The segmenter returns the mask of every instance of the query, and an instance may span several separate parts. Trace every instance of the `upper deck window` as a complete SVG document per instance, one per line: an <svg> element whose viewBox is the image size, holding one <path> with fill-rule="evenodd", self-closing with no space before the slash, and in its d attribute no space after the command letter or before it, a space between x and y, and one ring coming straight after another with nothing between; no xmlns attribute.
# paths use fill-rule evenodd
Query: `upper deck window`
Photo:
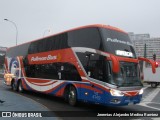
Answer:
<svg viewBox="0 0 160 120"><path fill-rule="evenodd" d="M30 43L26 43L26 44L19 45L15 47L10 48L6 53L6 56L9 57L13 57L22 56L26 56L28 53L28 48L30 45Z"/></svg>
<svg viewBox="0 0 160 120"><path fill-rule="evenodd" d="M68 45L71 47L84 47L96 49L101 49L101 38L100 33L98 29L99 28L84 28L82 29L81 29L69 32L68 35Z"/></svg>
<svg viewBox="0 0 160 120"><path fill-rule="evenodd" d="M68 38L67 33L64 33L59 35L53 36L46 38L36 41L32 42L29 48L29 49L28 53L31 54L37 53L50 51L55 50L68 48L67 40Z"/></svg>

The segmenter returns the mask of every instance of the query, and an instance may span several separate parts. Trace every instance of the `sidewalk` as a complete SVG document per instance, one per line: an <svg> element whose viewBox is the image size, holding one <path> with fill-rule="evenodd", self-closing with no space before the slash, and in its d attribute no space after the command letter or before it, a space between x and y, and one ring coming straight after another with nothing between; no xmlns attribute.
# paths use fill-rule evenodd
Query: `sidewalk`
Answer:
<svg viewBox="0 0 160 120"><path fill-rule="evenodd" d="M6 101L4 103L0 103L0 116L2 116L2 112L8 111L11 112L20 112L20 113L29 111L30 112L35 112L35 113L39 111L39 112L41 111L42 112L49 111L49 109L39 103L38 103L35 101L29 98L23 96L19 94L14 93L9 91L3 83L3 81L4 80L0 79L0 100ZM42 115L42 118L38 117L40 118L17 118L19 119L29 119L29 120L31 119L36 120L34 119L39 120L56 120L59 118L53 117L43 117ZM13 118L4 118L0 117L0 120L2 119L3 120L11 120L15 119L12 117ZM55 116L53 112L52 116ZM16 119L17 119L16 117L15 120Z"/></svg>

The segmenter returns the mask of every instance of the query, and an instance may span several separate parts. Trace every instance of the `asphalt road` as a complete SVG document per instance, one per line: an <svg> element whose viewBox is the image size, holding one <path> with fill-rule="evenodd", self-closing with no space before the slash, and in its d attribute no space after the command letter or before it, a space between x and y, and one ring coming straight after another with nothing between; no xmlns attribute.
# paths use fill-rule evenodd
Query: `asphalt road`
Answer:
<svg viewBox="0 0 160 120"><path fill-rule="evenodd" d="M99 112L103 110L106 113L104 114L111 112L124 112L124 113L129 111L130 113L134 112L132 113L136 112L144 114L144 111L149 111L149 113L155 113L158 111L160 111L160 86L157 88L152 88L148 85L145 85L144 90L143 99L141 103L137 105L132 105L120 107L106 107L98 105L89 104L83 103L79 103L78 106L75 107L71 106L65 102L62 98L59 98L42 94L38 93L29 92L27 91L23 93L19 93L11 90L10 87L3 85L0 86L3 89L12 93L16 93L31 99L43 105L49 109L50 111L54 111L55 115L59 117L60 119L65 120L88 120L88 119L95 120L106 120L106 118L113 119L122 119L145 120L159 120L160 118L155 116L156 117L150 116L152 117L139 117L142 115L140 114L136 117L98 117ZM105 113L101 113L99 114L103 114ZM97 116L97 117L93 117L93 116Z"/></svg>

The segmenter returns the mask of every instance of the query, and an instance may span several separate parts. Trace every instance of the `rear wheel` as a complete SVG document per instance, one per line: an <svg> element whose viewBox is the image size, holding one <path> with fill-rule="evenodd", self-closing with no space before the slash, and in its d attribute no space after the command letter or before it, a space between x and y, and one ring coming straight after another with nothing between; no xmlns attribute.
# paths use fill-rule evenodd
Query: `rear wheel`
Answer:
<svg viewBox="0 0 160 120"><path fill-rule="evenodd" d="M22 93L23 92L24 92L23 86L22 85L22 81L20 79L18 86L18 91Z"/></svg>
<svg viewBox="0 0 160 120"><path fill-rule="evenodd" d="M157 84L158 83L155 82L151 83L151 87L154 88L158 87L157 86Z"/></svg>
<svg viewBox="0 0 160 120"><path fill-rule="evenodd" d="M70 105L75 106L77 103L77 95L76 88L74 86L70 86L69 88L68 95L68 101Z"/></svg>
<svg viewBox="0 0 160 120"><path fill-rule="evenodd" d="M14 81L13 79L11 84L12 90L17 91L17 86L15 82L15 79Z"/></svg>

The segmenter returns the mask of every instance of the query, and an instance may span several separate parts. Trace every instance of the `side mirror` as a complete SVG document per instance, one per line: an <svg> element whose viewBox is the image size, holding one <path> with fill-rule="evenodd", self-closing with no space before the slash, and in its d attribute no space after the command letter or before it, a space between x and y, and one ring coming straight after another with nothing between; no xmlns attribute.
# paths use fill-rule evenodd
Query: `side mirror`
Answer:
<svg viewBox="0 0 160 120"><path fill-rule="evenodd" d="M118 58L115 56L110 54L110 57L112 61L113 64L112 67L113 65L112 69L114 73L118 73L120 70L120 66Z"/></svg>
<svg viewBox="0 0 160 120"><path fill-rule="evenodd" d="M157 68L158 68L159 65L158 62L155 62L156 69Z"/></svg>
<svg viewBox="0 0 160 120"><path fill-rule="evenodd" d="M157 69L156 65L156 62L152 60L146 59L148 58L138 57L138 60L147 62L151 64L152 68L152 72L155 73L156 73L156 67Z"/></svg>

